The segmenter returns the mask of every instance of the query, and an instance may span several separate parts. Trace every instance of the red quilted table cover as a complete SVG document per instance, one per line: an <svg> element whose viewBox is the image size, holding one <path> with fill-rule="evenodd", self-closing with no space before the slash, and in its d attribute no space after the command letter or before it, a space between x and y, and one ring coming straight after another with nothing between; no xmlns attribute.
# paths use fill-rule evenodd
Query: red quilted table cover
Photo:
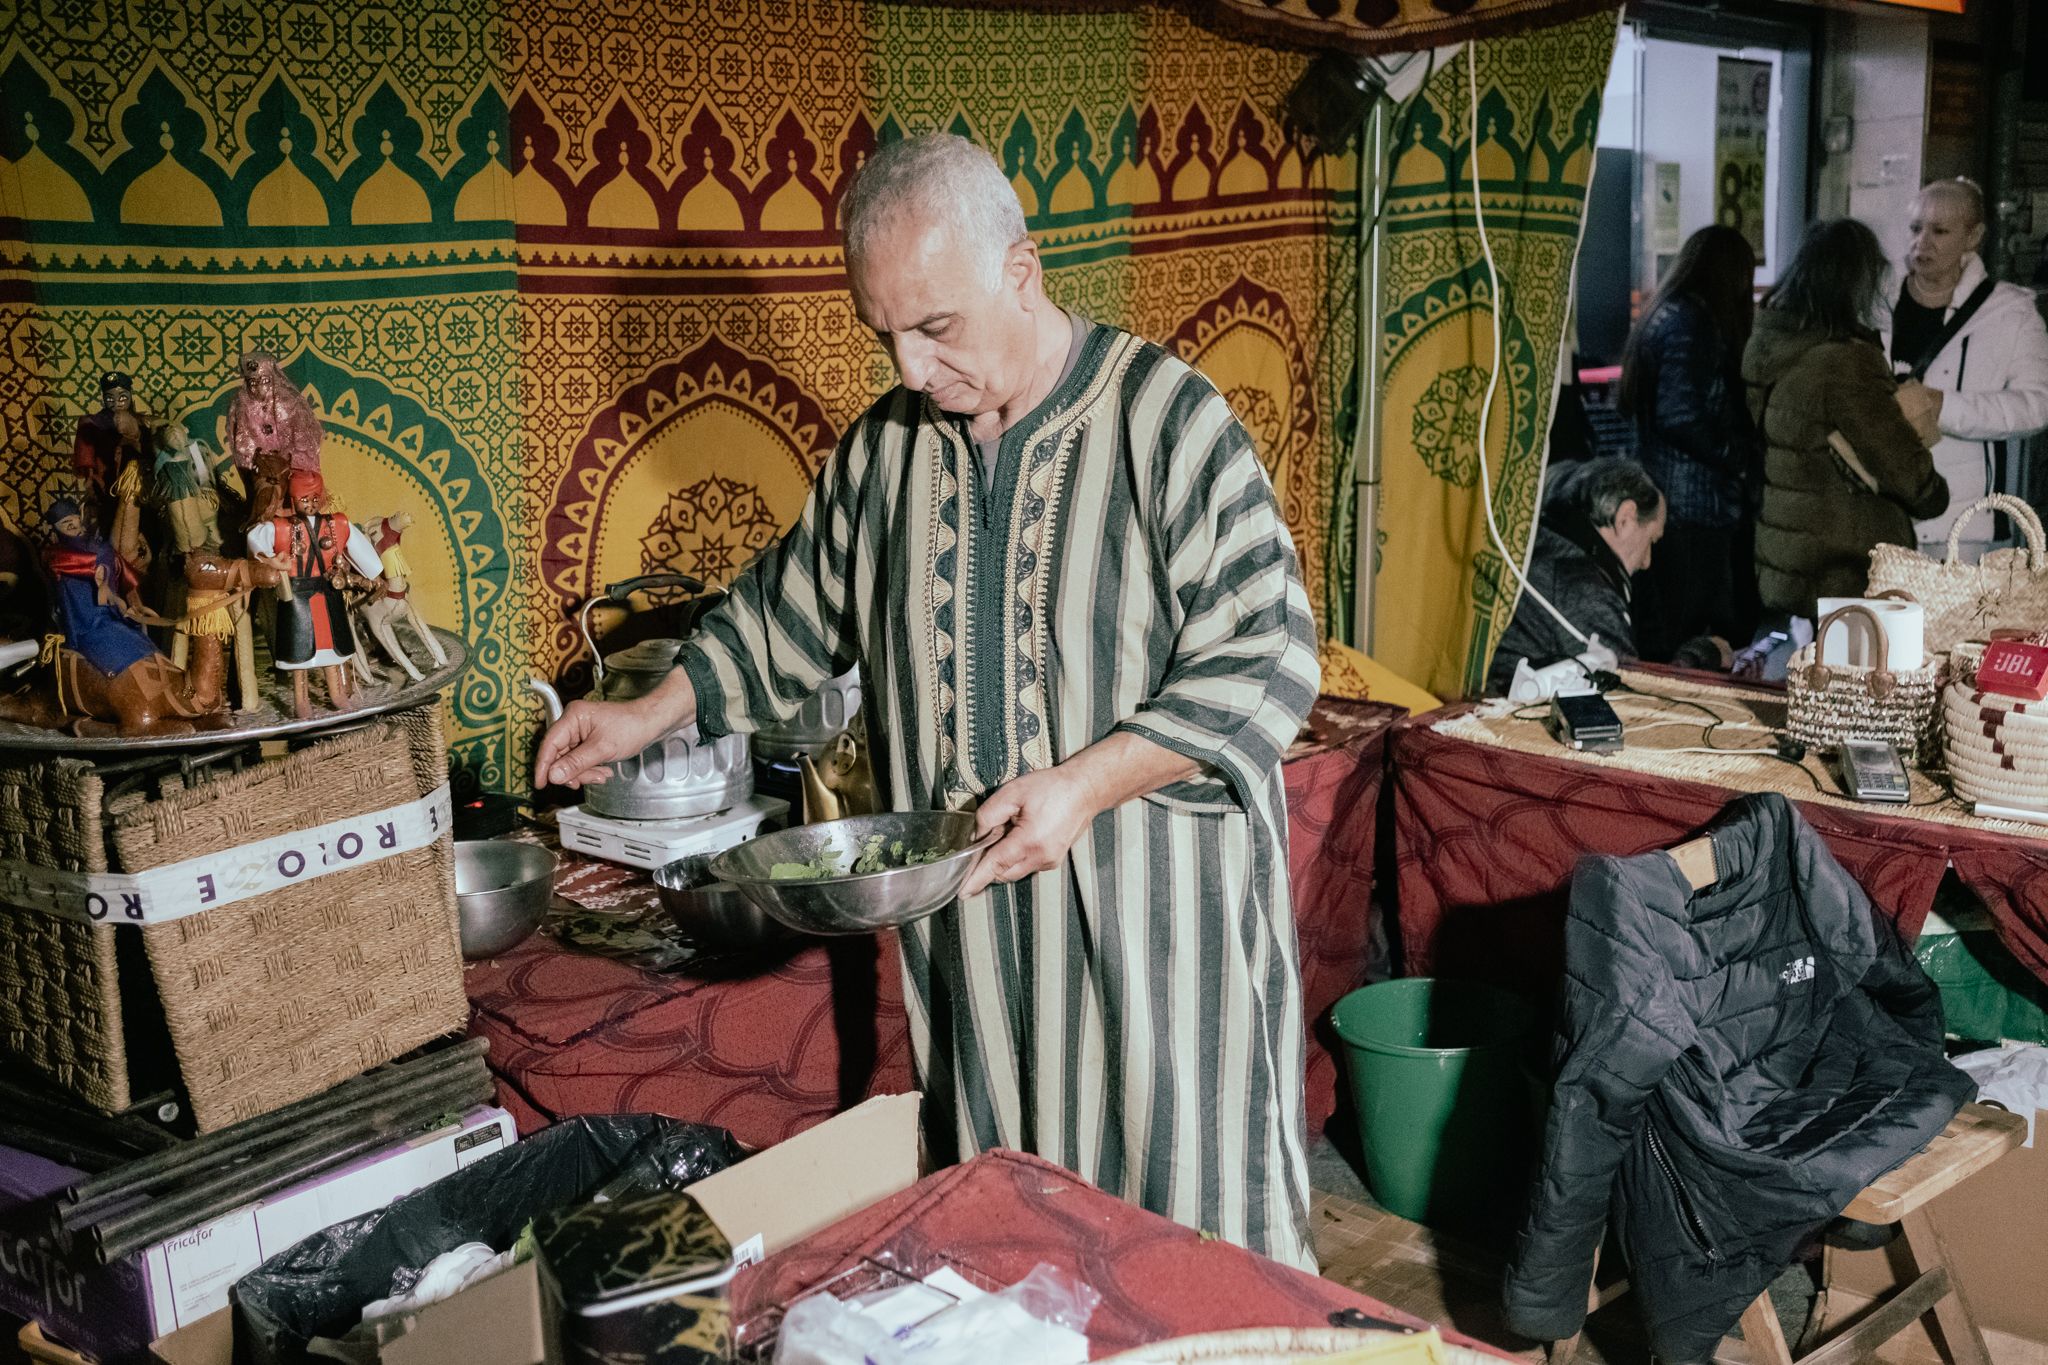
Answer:
<svg viewBox="0 0 2048 1365"><path fill-rule="evenodd" d="M1631 855L1681 843L1739 793L1726 788L1535 755L1439 734L1419 718L1398 725L1389 739L1401 966L1406 974L1473 977L1547 995L1561 969L1563 917L1572 869L1583 854ZM1801 813L1909 942L1919 935L1947 866L1989 907L2002 940L2034 974L2048 981L2048 842L1872 811L1799 801Z"/></svg>
<svg viewBox="0 0 2048 1365"><path fill-rule="evenodd" d="M913 1088L894 936L811 945L776 964L751 966L741 975L648 972L616 960L568 950L537 934L509 954L468 968L473 1032L491 1039L490 1063L499 1080L500 1099L525 1133L561 1117L582 1113L655 1112L723 1126L749 1147L767 1146L833 1115L871 1093L899 1093Z"/></svg>
<svg viewBox="0 0 2048 1365"><path fill-rule="evenodd" d="M1279 1264L1122 1202L1040 1158L1000 1149L935 1174L741 1273L732 1286L735 1321L742 1323L869 1259L884 1256L911 1268L950 1263L971 1280L1002 1286L1017 1282L1043 1261L1076 1276L1103 1295L1086 1328L1094 1358L1190 1334L1251 1328L1327 1326L1330 1313L1349 1308L1406 1326L1427 1326L1421 1320L1334 1283ZM1514 1358L1446 1329L1445 1338L1506 1359Z"/></svg>
<svg viewBox="0 0 2048 1365"><path fill-rule="evenodd" d="M768 1146L820 1121L869 1095L914 1089L898 955L892 935L812 945L775 964L722 959L706 971L649 972L615 959L582 953L537 934L503 957L467 968L473 1032L488 1037L501 1098L524 1132L577 1113L656 1112L726 1127L750 1147ZM1386 734L1403 712L1385 704L1324 698L1284 766L1290 817L1290 861L1309 1031L1307 1113L1312 1134L1319 1132L1338 1104L1340 1078L1326 1017L1334 1001L1364 981L1371 929L1371 906ZM584 905L654 896L646 875L563 852L556 893Z"/></svg>

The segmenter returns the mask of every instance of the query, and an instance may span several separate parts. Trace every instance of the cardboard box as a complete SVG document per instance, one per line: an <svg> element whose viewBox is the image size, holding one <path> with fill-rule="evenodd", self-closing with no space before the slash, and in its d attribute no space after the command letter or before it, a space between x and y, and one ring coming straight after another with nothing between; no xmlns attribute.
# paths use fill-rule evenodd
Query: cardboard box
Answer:
<svg viewBox="0 0 2048 1365"><path fill-rule="evenodd" d="M229 1286L266 1259L314 1232L378 1207L517 1141L515 1124L505 1111L489 1106L474 1109L460 1122L380 1149L104 1267L92 1262L89 1251L65 1252L50 1234L53 1196L79 1178L78 1170L12 1149L0 1148L0 1309L41 1323L50 1335L105 1360L144 1359L153 1339L209 1317L226 1306Z"/></svg>
<svg viewBox="0 0 2048 1365"><path fill-rule="evenodd" d="M2035 1145L2013 1151L1931 1202L1928 1209L1980 1328L1989 1336L2004 1335L2035 1343L2048 1343L2048 1297L2042 1293L2042 1266L2048 1266L2048 1109L2034 1115ZM1832 1288L1828 1327L1856 1319L1871 1302L1889 1295L1911 1263L1902 1237L1886 1248L1870 1251L1825 1250L1826 1264ZM1944 1362L1925 1327L1916 1324L1882 1351L1883 1360Z"/></svg>
<svg viewBox="0 0 2048 1365"><path fill-rule="evenodd" d="M917 1180L920 1094L878 1096L689 1187L689 1191L717 1221L741 1259L772 1254L913 1184ZM409 1333L383 1347L381 1365L537 1365L542 1359L541 1297L536 1267L529 1261L420 1311ZM233 1365L231 1313L225 1310L154 1343L151 1350L164 1365Z"/></svg>

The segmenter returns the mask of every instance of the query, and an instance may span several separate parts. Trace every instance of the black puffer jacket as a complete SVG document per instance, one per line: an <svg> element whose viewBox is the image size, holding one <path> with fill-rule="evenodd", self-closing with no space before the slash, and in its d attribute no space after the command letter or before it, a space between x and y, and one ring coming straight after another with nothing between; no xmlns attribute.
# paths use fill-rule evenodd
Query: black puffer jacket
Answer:
<svg viewBox="0 0 2048 1365"><path fill-rule="evenodd" d="M1695 893L1669 854L1587 859L1572 881L1555 1088L1536 1187L1505 1289L1510 1325L1535 1340L1563 1340L1581 1328L1594 1256L1611 1211L1657 1357L1669 1363L1705 1360L1747 1305L1791 1261L1800 1242L1840 1212L1866 1184L1920 1150L1974 1094L1974 1082L1944 1060L1938 993L1861 890L1783 797L1765 793L1736 800L1712 830L1719 882Z"/></svg>

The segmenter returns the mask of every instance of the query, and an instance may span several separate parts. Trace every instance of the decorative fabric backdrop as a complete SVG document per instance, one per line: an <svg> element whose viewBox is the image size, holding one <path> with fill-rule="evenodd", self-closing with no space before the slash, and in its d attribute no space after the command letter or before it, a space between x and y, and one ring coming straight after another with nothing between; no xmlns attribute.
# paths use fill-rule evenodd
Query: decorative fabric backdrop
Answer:
<svg viewBox="0 0 2048 1365"><path fill-rule="evenodd" d="M1220 10L1272 33L1315 44L1369 54L1409 51L1512 33L1573 18L1594 11L1620 9L1620 0L1213 0Z"/></svg>
<svg viewBox="0 0 2048 1365"><path fill-rule="evenodd" d="M1055 300L1170 345L1216 380L1247 422L1275 479L1319 616L1341 626L1352 583L1344 394L1356 336L1356 160L1314 156L1283 135L1277 111L1307 57L1224 35L1163 4L995 10L909 3L501 0L336 7L233 0L0 2L0 427L7 469L0 501L33 528L48 496L67 485L70 435L106 368L132 371L142 403L217 444L239 352L259 344L279 354L326 423L329 482L358 517L411 508L421 520L405 541L426 616L470 640L477 666L450 703L450 738L469 781L517 790L541 715L522 679L570 669L575 605L609 581L658 568L724 581L789 523L837 435L892 376L846 299L834 215L849 176L878 142L943 125L988 145L1011 175L1041 244Z"/></svg>
<svg viewBox="0 0 2048 1365"><path fill-rule="evenodd" d="M1498 304L1501 321L1500 380L1486 428L1485 455L1495 521L1507 547L1524 562L1533 526L1602 92L1617 27L1611 14L1483 43L1478 48L1478 164L1485 232L1505 298L1496 300L1472 202L1472 110L1467 49L1434 71L1397 127L1386 192L1379 404L1383 491L1376 548L1374 655L1390 669L1443 697L1476 694L1519 593L1487 531L1478 458L1481 410L1493 363L1492 316Z"/></svg>

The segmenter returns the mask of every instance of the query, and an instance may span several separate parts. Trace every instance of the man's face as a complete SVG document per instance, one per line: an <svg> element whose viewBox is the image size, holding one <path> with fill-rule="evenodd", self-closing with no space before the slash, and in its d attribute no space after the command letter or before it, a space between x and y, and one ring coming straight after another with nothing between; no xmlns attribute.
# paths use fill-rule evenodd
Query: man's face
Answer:
<svg viewBox="0 0 2048 1365"><path fill-rule="evenodd" d="M857 316L887 350L905 387L928 395L946 412L972 416L993 412L1026 392L1034 365L1032 307L1039 300L1037 251L1026 239L1008 248L999 282L991 289L978 254L955 242L950 226L899 221L884 224L861 257L850 263L849 281Z"/></svg>
<svg viewBox="0 0 2048 1365"><path fill-rule="evenodd" d="M56 531L61 535L74 538L83 536L85 532L82 517L78 514L71 514L59 518L55 525Z"/></svg>
<svg viewBox="0 0 2048 1365"><path fill-rule="evenodd" d="M297 514L303 517L311 517L317 515L320 510L321 496L316 492L302 492L293 494L292 504Z"/></svg>
<svg viewBox="0 0 2048 1365"><path fill-rule="evenodd" d="M112 385L103 389L103 408L110 412L123 412L131 410L133 405L132 393L129 388L119 385Z"/></svg>
<svg viewBox="0 0 2048 1365"><path fill-rule="evenodd" d="M1641 572L1650 566L1654 544L1662 538L1666 523L1666 507L1661 499L1649 518L1642 517L1635 501L1624 501L1617 512L1610 536L1610 544L1626 570L1631 573Z"/></svg>

